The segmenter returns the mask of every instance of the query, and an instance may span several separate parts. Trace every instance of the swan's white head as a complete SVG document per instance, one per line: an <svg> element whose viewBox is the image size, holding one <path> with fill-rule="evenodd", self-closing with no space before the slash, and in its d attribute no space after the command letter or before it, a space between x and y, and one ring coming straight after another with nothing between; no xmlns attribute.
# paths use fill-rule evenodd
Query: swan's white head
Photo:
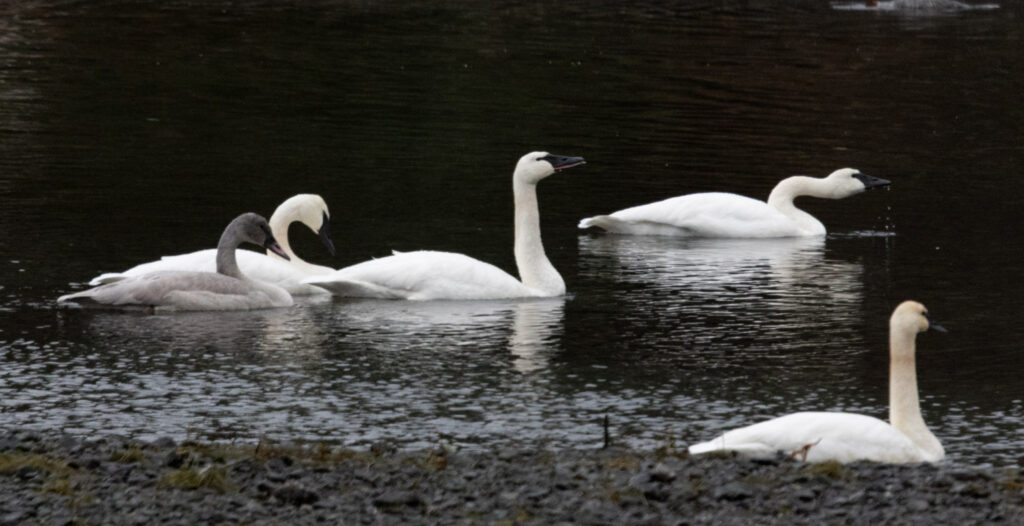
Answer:
<svg viewBox="0 0 1024 526"><path fill-rule="evenodd" d="M839 199L851 196L864 191L869 188L885 186L892 184L889 180L871 176L860 172L859 170L852 168L844 168L835 171L825 178L827 184L832 198Z"/></svg>
<svg viewBox="0 0 1024 526"><path fill-rule="evenodd" d="M335 248L329 236L329 211L326 203L321 196L314 194L298 194L284 201L277 209L271 219L272 224L279 216L284 218L287 222L296 221L300 222L316 233L331 255L335 255Z"/></svg>
<svg viewBox="0 0 1024 526"><path fill-rule="evenodd" d="M896 333L915 335L930 329L942 332L946 331L944 328L934 323L929 319L926 307L920 303L915 301L903 301L894 311L890 320L890 331L895 334Z"/></svg>
<svg viewBox="0 0 1024 526"><path fill-rule="evenodd" d="M584 164L586 163L582 157L572 157L550 154L546 152L532 152L520 158L517 164L514 174L515 179L525 183L534 184L556 172Z"/></svg>

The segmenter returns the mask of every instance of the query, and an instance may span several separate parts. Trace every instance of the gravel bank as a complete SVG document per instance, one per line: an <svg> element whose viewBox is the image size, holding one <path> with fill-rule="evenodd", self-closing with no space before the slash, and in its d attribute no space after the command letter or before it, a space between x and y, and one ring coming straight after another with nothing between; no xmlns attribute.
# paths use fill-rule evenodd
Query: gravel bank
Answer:
<svg viewBox="0 0 1024 526"><path fill-rule="evenodd" d="M149 443L111 436L85 440L55 433L0 429L0 525L47 524L668 524L1024 524L1024 477L1018 468L996 472L956 465L916 466L805 464L787 459L753 460L718 457L694 457L675 451L506 449L494 451L452 451L443 447L421 451L399 451L382 444L363 451L318 446L205 444L162 439Z"/></svg>

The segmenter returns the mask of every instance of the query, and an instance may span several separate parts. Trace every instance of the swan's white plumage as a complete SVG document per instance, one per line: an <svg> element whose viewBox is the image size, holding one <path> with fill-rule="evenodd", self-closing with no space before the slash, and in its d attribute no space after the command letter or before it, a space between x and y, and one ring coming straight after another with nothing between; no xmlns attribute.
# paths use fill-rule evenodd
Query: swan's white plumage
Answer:
<svg viewBox="0 0 1024 526"><path fill-rule="evenodd" d="M281 250L274 239L265 219L255 214L243 214L231 222L225 230L218 245L216 260L216 272L188 271L159 271L125 278L84 291L62 296L56 301L61 304L77 304L83 306L124 307L144 307L159 310L247 310L291 306L293 302L291 295L284 289L273 284L249 279L240 271L235 256L237 244L248 242L265 246L271 250Z"/></svg>
<svg viewBox="0 0 1024 526"><path fill-rule="evenodd" d="M296 256L290 247L288 236L288 225L299 221L315 232L322 228L323 217L329 217L327 205L318 194L299 194L288 199L278 206L269 222L273 234L290 260L286 260L269 251L265 254L243 249L236 251L237 262L243 273L249 278L277 285L293 295L310 295L327 293L322 288L302 283L303 279L313 276L328 274L335 270L329 267L309 263ZM164 256L159 260L140 264L123 272L102 274L92 279L88 284L95 286L114 282L129 277L136 277L155 272L171 271L216 272L217 249L204 249L192 253Z"/></svg>
<svg viewBox="0 0 1024 526"><path fill-rule="evenodd" d="M848 462L863 460L890 463L937 462L944 458L944 449L925 424L920 414L914 358L916 334L928 329L927 310L918 302L906 301L896 308L890 321L890 423L866 415L832 412L799 412L729 431L712 440L690 446L688 451L693 455L717 451L731 451L750 456L766 456L781 452L811 462L831 461Z"/></svg>
<svg viewBox="0 0 1024 526"><path fill-rule="evenodd" d="M450 299L466 300L561 296L565 294L565 284L546 256L541 239L536 184L556 171L583 164L583 158L552 155L545 152L532 152L520 158L513 176L513 189L515 201L515 257L521 280L492 265L461 254L431 251L403 252L353 265L323 276L308 278L302 282L324 288L339 296L419 300Z"/></svg>
<svg viewBox="0 0 1024 526"><path fill-rule="evenodd" d="M827 232L825 226L813 216L795 207L792 200L803 195L826 198L839 199L864 191L867 187L888 184L888 181L864 175L857 170L848 168L836 171L824 178L797 176L784 179L773 190L767 202L731 193L713 192L684 195L653 203L631 207L610 214L586 218L580 221L579 228L598 227L612 233L622 234L722 238L767 238L821 236Z"/></svg>
<svg viewBox="0 0 1024 526"><path fill-rule="evenodd" d="M685 237L763 238L823 235L826 230L820 222L805 228L797 228L791 219L762 201L735 194L714 192L684 195L649 204L624 209L610 215L598 216L584 219L579 223L579 228L598 227L612 233L644 235L673 235Z"/></svg>
<svg viewBox="0 0 1024 526"><path fill-rule="evenodd" d="M543 295L525 286L521 282L497 267L462 254L436 251L414 251L397 253L389 256L364 262L341 269L328 276L309 278L307 282L322 287L339 296L419 300L449 299L458 300L483 299L496 299L537 296Z"/></svg>
<svg viewBox="0 0 1024 526"><path fill-rule="evenodd" d="M722 450L733 451L749 456L761 457L775 455L778 451L811 462L819 462L832 460L844 463L860 460L869 460L888 463L931 462L941 460L941 456L928 453L915 445L908 437L880 419L860 414L832 412L801 412L787 415L727 432L713 440L689 446L690 454L699 454Z"/></svg>

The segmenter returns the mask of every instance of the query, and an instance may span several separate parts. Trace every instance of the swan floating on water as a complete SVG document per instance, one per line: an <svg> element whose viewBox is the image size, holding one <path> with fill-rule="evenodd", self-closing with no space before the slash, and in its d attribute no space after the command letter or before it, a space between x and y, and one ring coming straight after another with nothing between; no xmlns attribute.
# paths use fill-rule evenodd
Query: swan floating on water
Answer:
<svg viewBox="0 0 1024 526"><path fill-rule="evenodd" d="M905 301L896 308L890 320L890 356L889 423L866 415L835 412L799 412L729 431L710 441L689 446L691 455L719 451L733 451L750 456L770 456L780 451L810 462L837 461L843 463L861 460L890 463L937 462L944 458L944 448L923 421L920 410L915 365L915 342L917 333L931 329L945 332L940 326L930 323L925 306L913 301Z"/></svg>
<svg viewBox="0 0 1024 526"><path fill-rule="evenodd" d="M583 157L569 157L534 151L521 157L512 176L515 207L515 257L521 281L492 265L458 253L431 251L404 252L364 262L338 270L328 275L307 278L302 282L325 288L338 296L420 300L453 299L467 300L530 297L551 297L565 295L564 280L547 258L542 244L536 186L538 182L556 172L584 164Z"/></svg>
<svg viewBox="0 0 1024 526"><path fill-rule="evenodd" d="M288 229L291 223L300 222L316 233L331 255L335 255L335 249L329 235L329 213L326 203L318 194L298 194L282 202L274 212L269 221L271 231L287 258L283 258L268 249L265 254L247 250L239 251L236 256L240 270L249 278L278 285L293 295L326 294L325 289L300 283L302 279L334 272L333 268L309 263L296 256L292 250L288 238ZM95 286L158 271L180 271L215 272L217 262L217 249L207 249L185 254L164 256L159 260L141 264L119 273L106 273L92 279L88 284Z"/></svg>
<svg viewBox="0 0 1024 526"><path fill-rule="evenodd" d="M82 306L124 308L148 308L156 311L177 310L246 310L292 306L292 296L280 286L247 278L240 270L236 258L236 249L243 241L259 245L285 259L289 257L275 240L265 219L255 213L246 213L235 218L224 231L218 244L216 259L216 272L182 271L159 271L122 279L81 292L61 296L57 301L61 305L74 304Z"/></svg>
<svg viewBox="0 0 1024 526"><path fill-rule="evenodd" d="M955 11L999 9L999 4L970 4L953 0L893 0L885 1L868 0L856 2L832 2L832 9L852 11L903 11L907 12L922 11L944 12Z"/></svg>
<svg viewBox="0 0 1024 526"><path fill-rule="evenodd" d="M621 234L724 238L763 238L821 236L827 234L824 225L811 215L797 208L793 202L796 197L805 196L833 199L845 198L871 188L889 185L891 181L870 176L852 168L843 168L822 179L796 175L785 179L776 185L766 202L735 194L716 192L690 194L620 210L609 215L600 215L580 220L579 228L599 227L611 233Z"/></svg>

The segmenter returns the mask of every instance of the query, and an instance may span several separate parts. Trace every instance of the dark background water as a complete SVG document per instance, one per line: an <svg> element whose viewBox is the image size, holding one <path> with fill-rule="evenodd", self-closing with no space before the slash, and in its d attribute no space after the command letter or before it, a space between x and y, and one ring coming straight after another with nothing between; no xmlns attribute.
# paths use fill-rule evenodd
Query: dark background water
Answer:
<svg viewBox="0 0 1024 526"><path fill-rule="evenodd" d="M887 416L887 317L900 300L918 298L951 333L919 337L919 368L924 416L955 462L1016 464L1024 453L1021 327L1024 132L1024 7L1015 2L996 10L950 14L835 11L824 1L476 3L468 2L155 2L43 0L3 4L0 19L0 423L71 431L220 438L295 437L358 445L384 438L415 447L443 439L473 447L538 440L569 448L600 445L600 417L609 414L615 439L640 447L705 439L725 428L800 409L844 410ZM319 192L331 207L337 258L329 258L308 230L292 228L292 246L307 260L339 267L398 250L425 248L463 252L513 272L510 174L518 157L532 149L587 157L588 165L545 180L539 188L545 248L572 293L567 299L470 303L303 300L294 308L262 312L147 316L57 312L53 300L101 272L214 245L225 223L244 210L268 214L296 192ZM797 173L821 176L846 165L894 181L892 188L839 201L800 201L830 229L825 241L696 241L600 236L575 230L579 218L689 192L723 190L764 198L779 179Z"/></svg>

